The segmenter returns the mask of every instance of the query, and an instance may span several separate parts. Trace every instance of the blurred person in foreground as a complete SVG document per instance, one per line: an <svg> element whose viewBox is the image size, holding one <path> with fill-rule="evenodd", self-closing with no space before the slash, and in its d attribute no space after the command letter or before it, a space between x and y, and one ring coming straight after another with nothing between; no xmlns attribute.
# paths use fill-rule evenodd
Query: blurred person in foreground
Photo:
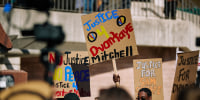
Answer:
<svg viewBox="0 0 200 100"><path fill-rule="evenodd" d="M152 93L150 89L146 88L141 88L138 93L138 98L137 96L136 100L152 100Z"/></svg>
<svg viewBox="0 0 200 100"><path fill-rule="evenodd" d="M100 92L99 100L133 100L131 96L127 91L122 88L110 87L112 88L106 89L101 89Z"/></svg>
<svg viewBox="0 0 200 100"><path fill-rule="evenodd" d="M74 93L69 93L64 96L64 100L80 100L78 96Z"/></svg>
<svg viewBox="0 0 200 100"><path fill-rule="evenodd" d="M0 93L0 100L53 100L53 91L52 86L48 83L44 81L40 81L37 80L33 81L29 81L25 83L21 83L13 86L14 87L10 87L4 90Z"/></svg>

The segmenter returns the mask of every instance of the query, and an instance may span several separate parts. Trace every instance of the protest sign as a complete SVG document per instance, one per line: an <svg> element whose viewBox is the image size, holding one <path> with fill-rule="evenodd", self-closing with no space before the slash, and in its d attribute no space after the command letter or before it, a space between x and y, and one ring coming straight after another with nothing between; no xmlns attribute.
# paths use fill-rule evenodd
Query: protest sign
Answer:
<svg viewBox="0 0 200 100"><path fill-rule="evenodd" d="M115 58L120 58L130 56L137 55L138 53L135 40L134 29L132 23L131 15L129 9L115 9L117 10L112 10L100 12L96 12L91 14L85 15L82 16L82 22L86 41L90 59L90 64L93 64L101 62Z"/></svg>
<svg viewBox="0 0 200 100"><path fill-rule="evenodd" d="M134 78L135 94L136 98L137 96L138 91L142 88L149 88L151 90L152 94L152 100L164 100L163 91L163 86L162 63L162 59L160 58L156 58L152 59L139 59L133 60L134 74Z"/></svg>
<svg viewBox="0 0 200 100"><path fill-rule="evenodd" d="M62 98L68 93L75 93L79 96L90 96L90 92L89 75L89 69L87 65L89 65L89 60L88 53L83 51L76 52L65 52L62 57L61 55L60 62L60 63L57 67L54 74L54 86L56 89L56 98ZM50 55L50 59L49 57L50 62L55 61L55 60L53 57L53 55Z"/></svg>
<svg viewBox="0 0 200 100"><path fill-rule="evenodd" d="M180 92L185 89L190 88L196 87L195 86L196 76L198 63L199 53L199 51L192 51L194 52L190 52L182 53L178 54L178 57L176 70L174 80L172 91L171 98L171 100L176 100L179 98L177 98Z"/></svg>

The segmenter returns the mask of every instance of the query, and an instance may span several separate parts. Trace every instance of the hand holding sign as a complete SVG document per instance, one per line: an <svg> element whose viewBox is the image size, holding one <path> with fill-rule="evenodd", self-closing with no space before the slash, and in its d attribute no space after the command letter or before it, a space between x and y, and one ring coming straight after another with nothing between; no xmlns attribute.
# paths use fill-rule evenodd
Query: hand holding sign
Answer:
<svg viewBox="0 0 200 100"><path fill-rule="evenodd" d="M118 75L116 66L115 59L131 56L138 55L138 53L136 45L134 33L134 29L132 23L131 14L129 9L118 9L116 10L112 10L100 12L96 12L91 14L85 15L82 16L82 20L83 28L87 45L88 52L90 61L90 64L94 64L102 62L113 59L113 65L114 71L113 80L116 84L117 87L119 87L119 83L120 79L119 75Z"/></svg>
<svg viewBox="0 0 200 100"><path fill-rule="evenodd" d="M115 81L116 87L119 87L120 85L120 77L118 73L117 74L117 69L115 59L112 59L114 72L113 79L114 83Z"/></svg>

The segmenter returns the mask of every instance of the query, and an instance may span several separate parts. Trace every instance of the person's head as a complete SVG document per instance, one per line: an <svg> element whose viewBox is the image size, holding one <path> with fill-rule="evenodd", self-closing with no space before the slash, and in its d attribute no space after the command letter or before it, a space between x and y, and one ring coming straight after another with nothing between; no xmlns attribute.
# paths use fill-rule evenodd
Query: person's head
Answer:
<svg viewBox="0 0 200 100"><path fill-rule="evenodd" d="M69 93L64 96L64 100L80 100L78 96L74 93Z"/></svg>
<svg viewBox="0 0 200 100"><path fill-rule="evenodd" d="M108 89L104 89L100 90L100 93L99 100L133 100L129 93L125 90L121 88L112 87Z"/></svg>
<svg viewBox="0 0 200 100"><path fill-rule="evenodd" d="M138 93L138 95L137 100L152 100L152 93L150 89L146 88L141 88Z"/></svg>

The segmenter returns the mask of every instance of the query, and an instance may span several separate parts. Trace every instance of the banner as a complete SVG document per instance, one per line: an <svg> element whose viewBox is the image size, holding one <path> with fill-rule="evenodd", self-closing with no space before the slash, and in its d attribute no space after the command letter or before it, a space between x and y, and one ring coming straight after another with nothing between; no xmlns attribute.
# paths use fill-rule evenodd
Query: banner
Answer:
<svg viewBox="0 0 200 100"><path fill-rule="evenodd" d="M138 91L143 88L149 88L151 90L152 94L152 100L164 100L163 91L163 82L162 65L162 59L160 58L156 58L152 59L139 59L133 60L134 74L134 79L135 93L136 99L137 97Z"/></svg>
<svg viewBox="0 0 200 100"><path fill-rule="evenodd" d="M196 76L198 64L199 52L200 51L194 51L192 52L182 53L178 54L178 57L176 70L174 80L172 91L171 98L171 100L177 100L178 95L182 90L187 88L191 88L195 87Z"/></svg>
<svg viewBox="0 0 200 100"><path fill-rule="evenodd" d="M112 59L113 58L118 58L130 56L137 55L138 53L135 40L134 29L132 23L131 14L129 9L115 9L117 10L112 10L100 12L96 12L91 14L85 15L82 16L82 22L86 41L90 59L92 65L93 64L101 62Z"/></svg>

